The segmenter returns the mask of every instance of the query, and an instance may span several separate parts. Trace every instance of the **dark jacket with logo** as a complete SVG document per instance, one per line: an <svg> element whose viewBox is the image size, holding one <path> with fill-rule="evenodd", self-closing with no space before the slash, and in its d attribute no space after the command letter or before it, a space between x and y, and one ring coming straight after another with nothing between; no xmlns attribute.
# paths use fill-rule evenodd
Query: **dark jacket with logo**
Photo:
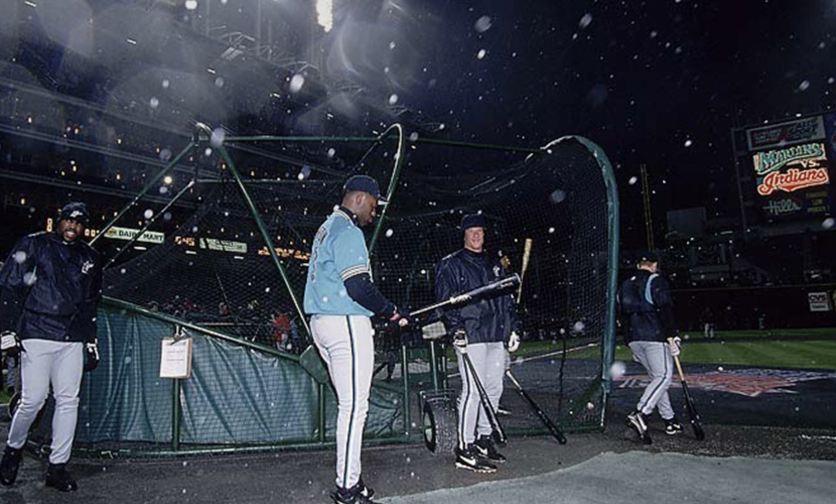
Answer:
<svg viewBox="0 0 836 504"><path fill-rule="evenodd" d="M625 328L625 338L627 343L634 341L665 341L669 337L676 336L676 330L671 293L666 279L661 275L640 269L631 277L622 283L618 293L618 304L620 317Z"/></svg>
<svg viewBox="0 0 836 504"><path fill-rule="evenodd" d="M0 273L0 330L13 330L23 339L41 339L66 342L81 342L92 341L96 336L96 309L102 295L101 282L101 266L98 255L93 248L79 240L71 243L65 242L56 234L41 232L24 237L14 247Z"/></svg>
<svg viewBox="0 0 836 504"><path fill-rule="evenodd" d="M469 343L507 342L512 331L521 332L521 324L517 316L513 293L506 292L472 300L462 306L452 307L445 310L443 315L448 333L452 334L458 329L465 329ZM442 301L498 280L508 275L497 259L491 259L484 253L479 254L462 249L443 258L436 268L435 276L436 280L435 291L437 301Z"/></svg>

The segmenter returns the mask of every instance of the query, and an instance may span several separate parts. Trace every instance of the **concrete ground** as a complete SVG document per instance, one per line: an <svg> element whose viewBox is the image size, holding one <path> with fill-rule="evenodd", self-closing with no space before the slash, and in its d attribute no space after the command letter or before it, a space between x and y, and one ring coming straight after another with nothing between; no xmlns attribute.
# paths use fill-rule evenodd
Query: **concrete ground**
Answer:
<svg viewBox="0 0 836 504"><path fill-rule="evenodd" d="M435 457L421 445L396 445L364 448L363 471L365 482L377 490L379 501L392 504L453 502L457 504L528 503L674 502L784 504L789 502L832 503L836 487L836 421L832 415L836 378L813 376L783 384L786 393L766 392L755 397L743 396L718 385L712 374L704 379L711 386L694 388L705 421L706 439L698 443L688 431L676 436L665 436L660 419L651 420L652 446L639 445L626 440L623 418L640 394L639 388L616 387L611 400L606 431L569 435L569 444L559 445L550 437L512 438L503 451L510 460L493 475L479 475L454 468L452 456ZM70 467L80 486L78 493L68 495L43 487L46 462L27 453L17 484L0 488L1 504L80 503L327 503L333 486L334 452L329 450L131 460L74 459ZM5 438L9 419L0 417L0 437Z"/></svg>
<svg viewBox="0 0 836 504"><path fill-rule="evenodd" d="M708 437L700 443L685 435L669 437L657 432L653 445L643 446L624 440L622 428L611 428L607 432L570 435L568 444L561 446L548 437L514 438L504 450L510 461L493 475L480 475L453 468L452 457L435 457L420 445L404 445L364 449L364 480L377 491L381 501L389 503L446 502L468 503L517 502L594 503L603 502L669 502L673 499L695 502L750 502L760 504L772 502L831 502L836 492L836 431L764 427L708 426ZM27 456L15 487L0 487L0 500L5 504L130 502L135 503L327 503L333 480L334 453L330 450L241 455L201 456L176 459L118 460L73 460L72 468L81 489L71 496L43 487L44 461Z"/></svg>

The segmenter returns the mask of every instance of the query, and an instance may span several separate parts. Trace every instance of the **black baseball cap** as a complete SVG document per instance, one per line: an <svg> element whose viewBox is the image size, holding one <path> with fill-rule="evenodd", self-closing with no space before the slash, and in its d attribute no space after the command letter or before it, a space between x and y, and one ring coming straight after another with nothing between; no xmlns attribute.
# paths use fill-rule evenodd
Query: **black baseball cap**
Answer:
<svg viewBox="0 0 836 504"><path fill-rule="evenodd" d="M478 214L473 214L465 215L462 219L461 224L462 232L472 227L477 227L486 228L486 220L482 214L476 213Z"/></svg>
<svg viewBox="0 0 836 504"><path fill-rule="evenodd" d="M375 179L367 175L356 175L349 178L346 182L343 189L343 194L353 191L361 191L372 195L378 200L378 204L383 205L388 203L387 199L381 195L378 183Z"/></svg>
<svg viewBox="0 0 836 504"><path fill-rule="evenodd" d="M90 215L85 203L79 202L72 202L63 206L59 214L58 223L62 220L74 220L85 226L89 224Z"/></svg>
<svg viewBox="0 0 836 504"><path fill-rule="evenodd" d="M637 255L637 262L648 262L659 263L660 261L658 252L646 250L642 251L639 251Z"/></svg>

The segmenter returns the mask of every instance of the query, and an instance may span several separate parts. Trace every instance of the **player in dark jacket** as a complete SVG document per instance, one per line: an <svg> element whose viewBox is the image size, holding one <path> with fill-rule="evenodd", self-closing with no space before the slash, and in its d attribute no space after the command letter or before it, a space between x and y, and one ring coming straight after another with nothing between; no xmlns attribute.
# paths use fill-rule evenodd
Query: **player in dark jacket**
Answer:
<svg viewBox="0 0 836 504"><path fill-rule="evenodd" d="M625 339L633 354L633 359L644 367L651 380L638 403L635 411L628 415L627 424L636 431L642 441L650 444L650 438L647 433L647 418L657 407L666 425L666 434L676 434L682 430L670 402L668 391L672 378L673 362L672 356L679 355L681 342L676 328L671 293L666 279L658 273L658 260L650 254L644 254L638 264L636 273L624 282L618 292L618 301L620 313L625 329Z"/></svg>
<svg viewBox="0 0 836 504"><path fill-rule="evenodd" d="M22 389L20 402L11 422L5 450L0 466L0 483L11 486L16 478L30 426L46 400L51 383L55 400L55 410L52 426L52 441L46 484L62 491L75 491L77 484L65 468L70 457L77 419L78 398L84 362L83 355L87 351L87 370L92 370L98 364L96 311L101 295L101 265L97 253L80 239L90 218L84 203L70 203L62 208L54 233L38 233L24 237L15 246L0 273L0 327L3 353L20 356Z"/></svg>
<svg viewBox="0 0 836 504"><path fill-rule="evenodd" d="M459 370L462 377L462 391L458 403L459 417L458 434L459 442L456 452L456 466L478 472L494 472L496 462L504 462L505 457L497 451L491 440L491 427L487 417L482 410L476 387L461 354L466 351L474 365L478 377L484 387L495 411L502 394L506 355L505 344L512 353L518 348L521 325L516 313L513 294L507 293L478 299L464 306L448 308L443 314L448 333L452 334L459 359ZM436 268L435 299L442 301L498 280L507 274L498 258L491 258L483 251L485 220L481 214L465 215L461 225L464 235L464 248L443 258Z"/></svg>

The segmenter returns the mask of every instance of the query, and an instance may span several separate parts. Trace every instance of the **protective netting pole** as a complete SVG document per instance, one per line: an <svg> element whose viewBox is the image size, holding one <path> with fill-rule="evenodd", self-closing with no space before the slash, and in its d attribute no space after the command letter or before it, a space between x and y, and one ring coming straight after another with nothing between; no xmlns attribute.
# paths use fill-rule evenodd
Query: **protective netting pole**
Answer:
<svg viewBox="0 0 836 504"><path fill-rule="evenodd" d="M313 337L308 323L304 313L293 291L291 284L275 250L271 237L243 182L233 161L224 146L220 145L219 150L247 206L255 221L259 231L267 247L269 254L278 270L288 292L290 298L299 316L301 322L309 338Z"/></svg>
<svg viewBox="0 0 836 504"><path fill-rule="evenodd" d="M601 377L604 397L600 425L604 427L607 400L612 387L611 367L614 361L615 346L616 296L618 286L619 242L620 238L619 217L619 201L616 181L611 163L605 153L598 145L583 137L575 136L576 140L585 146L593 155L601 169L607 197L608 239L608 271L606 287L607 291L605 328L602 344L602 362Z"/></svg>
<svg viewBox="0 0 836 504"><path fill-rule="evenodd" d="M177 165L181 159L193 149L196 145L195 141L190 141L188 145L176 156L164 166L162 170L145 185L139 193L114 216L100 231L96 236L91 239L89 243L91 246L122 218L127 211L129 210L168 173L170 169Z"/></svg>
<svg viewBox="0 0 836 504"><path fill-rule="evenodd" d="M396 130L398 137L398 145L395 157L395 163L386 194L387 200L391 202L395 191L402 166L404 158L404 135L402 126L399 124L393 124L380 136L381 140L388 136L391 131ZM368 247L371 256L374 252L375 246L386 217L389 205L385 205L382 210Z"/></svg>

